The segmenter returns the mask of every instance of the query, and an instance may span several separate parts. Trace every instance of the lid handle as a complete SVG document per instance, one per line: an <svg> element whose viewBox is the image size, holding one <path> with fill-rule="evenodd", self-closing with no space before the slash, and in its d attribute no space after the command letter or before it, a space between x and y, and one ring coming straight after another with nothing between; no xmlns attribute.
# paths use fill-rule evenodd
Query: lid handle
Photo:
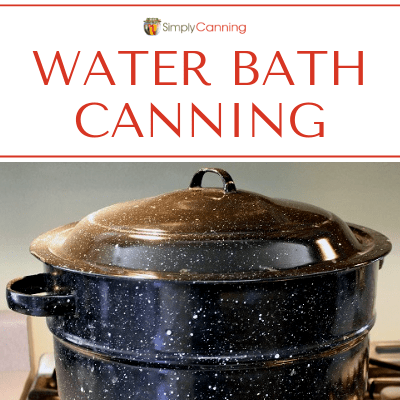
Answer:
<svg viewBox="0 0 400 400"><path fill-rule="evenodd" d="M219 168L203 168L195 173L189 186L189 188L201 188L201 185L204 174L208 172L214 173L220 176L223 184L223 188L225 193L229 193L236 192L236 187L230 174L224 170Z"/></svg>

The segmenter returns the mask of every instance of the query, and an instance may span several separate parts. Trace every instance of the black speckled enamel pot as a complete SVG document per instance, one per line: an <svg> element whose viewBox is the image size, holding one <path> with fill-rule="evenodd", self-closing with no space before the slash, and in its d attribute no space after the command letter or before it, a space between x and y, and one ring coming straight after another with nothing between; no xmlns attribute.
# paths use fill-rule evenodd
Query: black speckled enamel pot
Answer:
<svg viewBox="0 0 400 400"><path fill-rule="evenodd" d="M377 273L391 247L386 237L370 229L346 223L327 211L303 203L268 198L254 193L237 190L229 174L219 169L202 169L194 176L189 189L112 206L89 215L81 221L48 232L33 241L31 252L45 263L45 273L14 280L6 287L10 309L30 315L46 316L49 327L54 336L58 383L61 400L96 400L101 399L168 400L341 399L363 399L367 376L368 354L368 334L375 321L374 307ZM224 189L202 188L201 181L205 172L214 172L221 176Z"/></svg>

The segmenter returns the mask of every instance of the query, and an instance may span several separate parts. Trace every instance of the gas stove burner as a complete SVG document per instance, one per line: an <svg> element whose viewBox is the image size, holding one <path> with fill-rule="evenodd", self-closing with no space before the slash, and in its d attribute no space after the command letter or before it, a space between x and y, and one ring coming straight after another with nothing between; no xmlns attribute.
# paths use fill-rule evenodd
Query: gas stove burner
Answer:
<svg viewBox="0 0 400 400"><path fill-rule="evenodd" d="M28 396L28 400L60 400L57 389L56 375L54 370L53 374L49 377L45 376L38 376L34 384L33 388L30 392Z"/></svg>
<svg viewBox="0 0 400 400"><path fill-rule="evenodd" d="M387 342L375 342L371 343L370 352L370 364L368 376L368 392L364 399L396 400L400 400L400 341L391 341Z"/></svg>
<svg viewBox="0 0 400 400"><path fill-rule="evenodd" d="M35 378L26 400L60 400L58 393L54 359L54 356L51 354L44 354L41 358L39 364L38 372Z"/></svg>

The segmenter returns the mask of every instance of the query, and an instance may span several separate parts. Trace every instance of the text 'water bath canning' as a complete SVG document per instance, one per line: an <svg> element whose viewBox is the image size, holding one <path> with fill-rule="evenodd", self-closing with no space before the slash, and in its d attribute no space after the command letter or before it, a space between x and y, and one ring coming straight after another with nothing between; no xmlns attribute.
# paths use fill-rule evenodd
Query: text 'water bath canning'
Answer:
<svg viewBox="0 0 400 400"><path fill-rule="evenodd" d="M223 170L204 168L195 173L188 189L114 205L95 212L80 221L53 230L40 236L32 243L31 252L44 263L46 272L10 281L7 288L8 305L14 310L29 315L46 316L49 329L53 332L59 394L62 400L172 400L337 399L346 400L363 399L367 377L369 344L368 334L375 321L374 306L378 271L391 246L386 237L371 229L344 222L330 212L303 203L266 197L262 195L237 189L230 175ZM202 178L207 171L218 174L222 178L223 188L202 188Z"/></svg>

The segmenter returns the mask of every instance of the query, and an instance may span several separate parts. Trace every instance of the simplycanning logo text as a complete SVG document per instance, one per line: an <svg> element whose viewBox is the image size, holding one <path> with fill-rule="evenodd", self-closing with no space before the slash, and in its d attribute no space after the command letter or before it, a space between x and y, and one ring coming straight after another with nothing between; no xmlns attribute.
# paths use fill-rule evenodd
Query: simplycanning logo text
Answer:
<svg viewBox="0 0 400 400"><path fill-rule="evenodd" d="M240 34L246 34L246 24L234 24L230 23L224 24L209 24L204 22L200 22L193 24L189 23L185 24L173 24L168 22L162 23L162 31L167 32L189 33L200 32L220 32L225 33L236 32ZM147 18L144 22L144 29L147 35L154 36L159 34L161 30L161 21L157 18Z"/></svg>
<svg viewBox="0 0 400 400"><path fill-rule="evenodd" d="M166 32L192 33L196 31L199 32L237 32L241 34L246 33L246 24L230 24L232 23L224 24L208 24L204 22L199 22L193 25L189 23L177 25L166 22L163 25L163 31Z"/></svg>
<svg viewBox="0 0 400 400"><path fill-rule="evenodd" d="M224 24L208 24L204 22L199 22L193 25L189 23L185 24L177 25L166 22L163 25L163 31L169 32L192 33L195 31L202 32L237 32L241 34L246 33L246 24L230 24L232 23Z"/></svg>

